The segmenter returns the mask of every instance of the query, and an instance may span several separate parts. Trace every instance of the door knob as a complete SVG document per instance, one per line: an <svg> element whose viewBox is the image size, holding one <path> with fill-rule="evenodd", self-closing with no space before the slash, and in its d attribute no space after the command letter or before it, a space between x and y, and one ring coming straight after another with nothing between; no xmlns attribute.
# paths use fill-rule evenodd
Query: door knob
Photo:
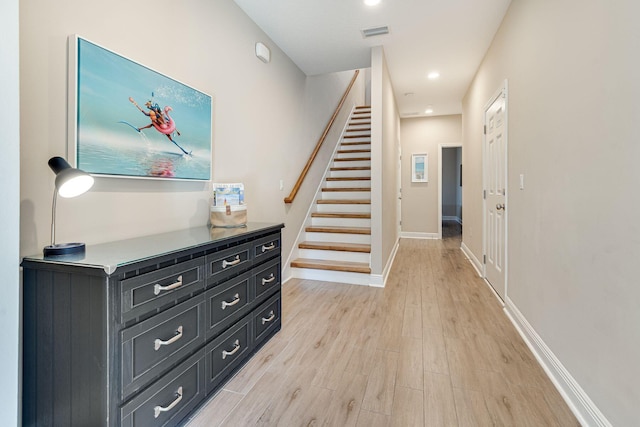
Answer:
<svg viewBox="0 0 640 427"><path fill-rule="evenodd" d="M497 204L496 206L496 210L501 210L505 209L505 205L503 204Z"/></svg>

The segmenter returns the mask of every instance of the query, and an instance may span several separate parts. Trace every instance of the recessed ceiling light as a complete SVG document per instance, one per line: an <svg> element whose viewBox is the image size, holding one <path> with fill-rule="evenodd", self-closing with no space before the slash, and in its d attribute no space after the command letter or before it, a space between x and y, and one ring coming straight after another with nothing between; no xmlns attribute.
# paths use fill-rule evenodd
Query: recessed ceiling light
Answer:
<svg viewBox="0 0 640 427"><path fill-rule="evenodd" d="M432 114L434 111L432 107L428 107L425 111L425 114Z"/></svg>
<svg viewBox="0 0 640 427"><path fill-rule="evenodd" d="M431 72L427 75L428 79L432 80L436 79L440 77L440 73L436 71L432 71L434 72Z"/></svg>
<svg viewBox="0 0 640 427"><path fill-rule="evenodd" d="M380 3L382 1L380 0L364 0L364 4L368 6L374 6Z"/></svg>

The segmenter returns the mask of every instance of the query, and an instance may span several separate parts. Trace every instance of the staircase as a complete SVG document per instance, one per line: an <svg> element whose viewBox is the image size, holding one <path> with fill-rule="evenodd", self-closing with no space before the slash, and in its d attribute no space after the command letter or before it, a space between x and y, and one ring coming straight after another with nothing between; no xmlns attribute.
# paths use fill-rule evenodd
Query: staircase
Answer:
<svg viewBox="0 0 640 427"><path fill-rule="evenodd" d="M371 111L369 106L362 106L354 109L344 132L321 191L321 195L310 215L310 218L298 244L299 257L291 262L292 274L296 277L359 284L369 284L370 278L371 226Z"/></svg>

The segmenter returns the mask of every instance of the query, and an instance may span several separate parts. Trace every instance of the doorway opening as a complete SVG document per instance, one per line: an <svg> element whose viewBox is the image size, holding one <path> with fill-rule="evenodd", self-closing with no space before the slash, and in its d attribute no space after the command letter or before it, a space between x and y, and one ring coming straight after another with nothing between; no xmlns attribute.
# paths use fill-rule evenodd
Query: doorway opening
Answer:
<svg viewBox="0 0 640 427"><path fill-rule="evenodd" d="M452 144L439 144L439 162L438 160L439 172L438 205L438 236L441 240L445 237L454 237L461 236L462 232L462 145L458 143Z"/></svg>

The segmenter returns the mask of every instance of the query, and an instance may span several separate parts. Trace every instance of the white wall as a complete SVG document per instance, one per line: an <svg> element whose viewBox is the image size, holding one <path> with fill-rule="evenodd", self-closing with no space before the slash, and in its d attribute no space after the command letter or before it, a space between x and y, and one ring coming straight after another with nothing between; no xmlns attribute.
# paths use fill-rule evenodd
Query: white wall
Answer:
<svg viewBox="0 0 640 427"><path fill-rule="evenodd" d="M396 210L398 186L396 171L400 131L399 133L400 121L398 111L393 92L391 76L387 67L383 48L380 46L372 48L371 84L372 132L371 180L372 192L371 208L372 212L372 240L371 269L373 275L385 274L389 267L389 262L398 239L398 220Z"/></svg>
<svg viewBox="0 0 640 427"><path fill-rule="evenodd" d="M19 104L19 51L18 0L8 0L0 3L0 36L3 40L0 44L0 91L2 98L0 105L0 127L3 131L2 153L3 167L0 189L2 196L2 209L0 209L0 242L0 283L2 283L2 296L0 304L0 354L2 354L3 368L0 373L0 410L3 425L12 426L19 426L19 374L20 370L19 353L20 289L19 272L19 216L20 212L19 199L20 185Z"/></svg>
<svg viewBox="0 0 640 427"><path fill-rule="evenodd" d="M450 143L460 143L462 139L462 119L460 115L447 115L434 117L406 118L401 120L402 150L403 155L402 162L402 232L433 237L438 234L438 156L439 144ZM411 183L411 154L423 154L428 153L428 183Z"/></svg>
<svg viewBox="0 0 640 427"><path fill-rule="evenodd" d="M75 33L212 95L213 101L213 180L219 182L245 182L249 221L286 222L283 232L283 257L289 252L308 205L301 209L284 205L283 199L292 187L314 146L321 131L343 92L342 76L311 82L231 0L191 0L183 2L156 1L152 9L145 3L116 0L106 3L71 1L54 3L42 0L21 3L20 22L22 125L22 198L21 251L23 255L39 252L49 239L50 205L54 176L45 163L50 156L66 154L66 118L67 37ZM93 190L77 199L65 200L58 204L57 236L61 241L78 240L95 243L206 224L208 219L209 186L201 183L99 178ZM254 44L260 40L271 48L271 62L265 65L254 56ZM303 201L312 197L303 190L297 197ZM284 191L279 190L280 180L284 181Z"/></svg>
<svg viewBox="0 0 640 427"><path fill-rule="evenodd" d="M613 426L637 425L640 396L640 287L638 283L638 261L640 257L640 199L638 195L640 147L639 105L640 93L640 26L636 25L640 10L639 2L514 0L463 102L464 144L463 156L464 242L479 260L482 255L482 176L481 172L482 114L484 106L506 77L509 85L508 210L508 310L542 340L538 345L548 349L581 389L576 391L565 389L570 397L582 390ZM581 401L573 400L585 421L594 425L597 415L590 414ZM524 174L525 188L519 191L519 174Z"/></svg>

